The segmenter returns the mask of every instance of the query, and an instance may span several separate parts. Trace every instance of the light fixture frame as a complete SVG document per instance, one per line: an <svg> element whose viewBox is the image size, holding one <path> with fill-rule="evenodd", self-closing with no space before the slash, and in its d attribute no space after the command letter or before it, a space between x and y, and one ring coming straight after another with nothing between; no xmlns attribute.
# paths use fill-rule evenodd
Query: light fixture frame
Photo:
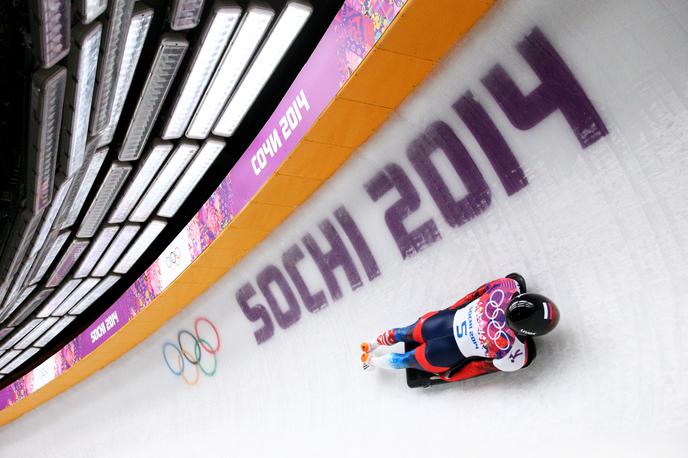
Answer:
<svg viewBox="0 0 688 458"><path fill-rule="evenodd" d="M133 161L139 158L150 135L156 120L187 50L189 43L182 34L174 33L163 34L158 46L158 50L139 98L120 149L118 155L119 161Z"/></svg>

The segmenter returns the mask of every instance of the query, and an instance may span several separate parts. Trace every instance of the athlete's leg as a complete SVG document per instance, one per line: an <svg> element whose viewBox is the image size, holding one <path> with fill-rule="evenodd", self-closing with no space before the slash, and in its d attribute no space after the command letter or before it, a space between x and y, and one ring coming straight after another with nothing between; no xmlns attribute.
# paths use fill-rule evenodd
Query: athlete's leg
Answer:
<svg viewBox="0 0 688 458"><path fill-rule="evenodd" d="M420 338L423 342L427 342L433 339L454 335L453 330L453 323L456 310L443 310L431 315L426 315L425 319L419 324L419 330Z"/></svg>
<svg viewBox="0 0 688 458"><path fill-rule="evenodd" d="M422 343L434 338L453 335L452 327L455 310L443 310L430 312L424 315L414 323L408 326L399 328L393 328L382 333L373 341L361 343L361 348L365 353L372 351L380 345L390 346L399 342Z"/></svg>
<svg viewBox="0 0 688 458"><path fill-rule="evenodd" d="M372 367L380 367L386 369L401 369L412 368L434 373L443 372L460 364L464 357L459 350L452 335L432 339L427 342L422 344L413 350L402 354L398 353L391 353L380 356L376 356L369 354L363 354L362 359L365 369Z"/></svg>

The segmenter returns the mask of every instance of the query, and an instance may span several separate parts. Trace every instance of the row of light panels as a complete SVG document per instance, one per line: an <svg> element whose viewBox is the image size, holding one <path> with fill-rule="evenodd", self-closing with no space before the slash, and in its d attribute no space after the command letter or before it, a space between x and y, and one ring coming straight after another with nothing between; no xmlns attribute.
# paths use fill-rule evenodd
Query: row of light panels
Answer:
<svg viewBox="0 0 688 458"><path fill-rule="evenodd" d="M55 287L61 283L74 266L89 244L89 240L77 239L73 239L65 252L46 282L46 287Z"/></svg>
<svg viewBox="0 0 688 458"><path fill-rule="evenodd" d="M113 162L98 191L81 223L77 233L77 237L91 238L99 228L100 224L113 202L112 199L119 192L132 168L132 166L128 164L117 162Z"/></svg>
<svg viewBox="0 0 688 458"><path fill-rule="evenodd" d="M264 3L250 3L244 11L233 2L218 0L214 4L160 136L164 140L186 137L204 141L201 145L183 138L176 145L155 139L144 158L135 167L127 162L139 160L189 44L183 35L171 33L163 35L117 156L121 162L112 162L68 247L56 263L72 232L67 230L76 222L108 153L105 147L112 141L153 16L153 9L130 0L112 0L102 23L92 22L106 10L106 0L75 0L76 17L84 23L69 31L69 15L49 18L67 24L59 38L67 44L54 47L52 63L34 77L32 130L35 177L33 211L43 212L30 256L23 263L1 311L26 303L5 329L15 332L2 345L3 350L14 347L10 365L0 359L0 375L16 369L36 347L44 346L120 278L118 274L126 274L167 225L165 218L172 218L224 148L224 140L208 135L231 136L311 14L311 5L298 1L289 1L274 22L275 11ZM194 28L200 20L204 0L176 0L169 11L172 30ZM69 11L68 0L35 0L39 8ZM52 196L59 144L61 182ZM71 44L73 52L69 53L68 70L53 65L67 54ZM23 322L40 307L34 321ZM53 264L52 273L40 284ZM101 225L108 213L108 225ZM59 143L59 128L63 137Z"/></svg>
<svg viewBox="0 0 688 458"><path fill-rule="evenodd" d="M69 72L59 66L36 73L33 79L30 132L30 148L33 153L30 163L35 181L29 189L34 215L32 227L23 234L17 255L10 265L10 277L2 284L3 294L10 292L0 311L2 321L27 299L37 286L69 237L69 231L60 232L60 227L68 227L74 224L107 152L101 151L88 161L90 167L81 167L89 152L86 146L102 28L98 22L90 26L77 26L70 31L70 3L64 0L33 0L31 6L37 14L39 24L31 30L40 34L35 41L38 56L44 67L50 67L69 53L71 31L74 38L68 64ZM88 240L74 239L58 262L45 286L55 286L59 284L88 245ZM74 5L78 16L84 23L90 23L106 9L107 0L81 0ZM11 320L13 325L20 325L53 290L44 288L28 302L23 310ZM57 194L53 196L53 184L55 179L58 145L61 145L60 170L68 177L77 173L72 187L72 178L62 181ZM110 40L107 45L116 50L116 42L121 34L112 15L105 22L110 25ZM60 301L75 282L69 281L51 298L50 305ZM103 80L111 79L111 73L101 72L100 95L107 91L108 84L103 84ZM53 323L45 321L29 337L38 336ZM120 16L126 20L126 2L115 2L125 14ZM24 260L24 252L32 244L30 256ZM22 348L30 344L27 337L18 345ZM2 329L0 339L14 328ZM20 264L21 268L16 278L14 273ZM97 211L90 209L90 213L97 217ZM94 112L104 105L93 106ZM13 340L23 333L15 332ZM83 282L92 284L97 278ZM141 15L150 19L151 13ZM109 56L110 63L118 61ZM62 143L60 143L60 127L62 131ZM100 99L107 101L107 94Z"/></svg>
<svg viewBox="0 0 688 458"><path fill-rule="evenodd" d="M118 232L119 228L118 226L107 226L102 227L98 235L91 244L88 252L74 274L74 278L83 278L88 276L95 266L96 262L101 258L107 247Z"/></svg>
<svg viewBox="0 0 688 458"><path fill-rule="evenodd" d="M167 158L173 147L173 143L157 141L156 140L145 157L141 160L136 174L130 182L124 193L119 200L117 206L110 216L108 222L111 223L120 223L124 222L138 201L150 184Z"/></svg>
<svg viewBox="0 0 688 458"><path fill-rule="evenodd" d="M296 2L291 2L286 5L277 21L245 75L236 91L225 109L213 131L216 135L225 136L231 136L262 89L312 12L312 6Z"/></svg>
<svg viewBox="0 0 688 458"><path fill-rule="evenodd" d="M258 46L274 15L274 11L269 7L261 5L251 5L245 12L227 49L194 116L186 133L187 137L195 139L204 139L209 135L216 120L254 52Z"/></svg>
<svg viewBox="0 0 688 458"><path fill-rule="evenodd" d="M135 69L137 65L153 16L153 10L138 2L135 8L128 31L119 72L115 86L115 90L108 124L101 133L99 140L99 146L107 146L112 140L121 114L122 109L132 81Z"/></svg>
<svg viewBox="0 0 688 458"><path fill-rule="evenodd" d="M234 5L223 5L214 7L208 22L199 39L200 46L196 50L191 62L190 69L185 75L175 102L164 129L161 138L166 139L176 139L182 136L204 91L231 36L241 14L241 9Z"/></svg>
<svg viewBox="0 0 688 458"><path fill-rule="evenodd" d="M128 224L121 227L114 239L100 259L95 268L91 273L91 276L100 277L104 277L111 271L112 267L132 241L141 227L137 224Z"/></svg>
<svg viewBox="0 0 688 458"><path fill-rule="evenodd" d="M175 186L171 192L170 192L157 213L160 216L170 218L175 215L177 211L199 182L214 161L225 146L225 142L221 139L211 138L204 143L187 169L182 177L177 181Z"/></svg>

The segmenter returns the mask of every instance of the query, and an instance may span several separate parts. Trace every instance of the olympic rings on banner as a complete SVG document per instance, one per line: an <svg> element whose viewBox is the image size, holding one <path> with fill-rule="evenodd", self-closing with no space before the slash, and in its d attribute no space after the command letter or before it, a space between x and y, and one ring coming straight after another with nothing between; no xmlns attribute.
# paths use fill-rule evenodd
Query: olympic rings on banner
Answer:
<svg viewBox="0 0 688 458"><path fill-rule="evenodd" d="M168 268L170 268L174 265L177 265L178 263L181 259L181 251L179 247L177 246L171 251L166 255L166 264Z"/></svg>
<svg viewBox="0 0 688 458"><path fill-rule="evenodd" d="M177 335L177 342L164 342L162 349L164 361L170 372L176 376L181 376L187 385L194 385L198 382L201 372L207 376L214 376L218 367L217 354L221 346L219 333L215 325L208 319L204 317L197 317L194 323L194 332L184 329L179 331ZM201 323L207 324L204 328L210 327L212 331L211 336L206 332L201 337ZM195 373L190 380L186 373L186 369L193 367ZM170 356L169 348L176 352L176 356ZM206 355L212 356L213 362L209 363ZM193 349L188 348L192 345Z"/></svg>

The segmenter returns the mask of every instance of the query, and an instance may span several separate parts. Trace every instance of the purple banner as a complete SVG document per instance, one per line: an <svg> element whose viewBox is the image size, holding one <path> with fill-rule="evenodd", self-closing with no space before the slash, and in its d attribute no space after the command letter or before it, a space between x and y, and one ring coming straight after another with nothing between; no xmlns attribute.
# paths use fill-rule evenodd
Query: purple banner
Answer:
<svg viewBox="0 0 688 458"><path fill-rule="evenodd" d="M331 51L337 44L334 22L328 29L319 45L288 91L280 104L256 138L232 169L230 174L235 195L235 208L243 208L288 156L339 90L340 82L337 67L337 55Z"/></svg>

